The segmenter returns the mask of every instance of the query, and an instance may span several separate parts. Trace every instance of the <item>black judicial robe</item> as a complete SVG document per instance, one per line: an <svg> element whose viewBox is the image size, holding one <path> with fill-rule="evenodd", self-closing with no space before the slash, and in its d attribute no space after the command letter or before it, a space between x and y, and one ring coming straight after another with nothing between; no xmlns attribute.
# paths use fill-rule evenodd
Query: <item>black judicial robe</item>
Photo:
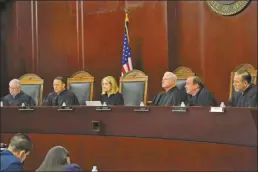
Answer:
<svg viewBox="0 0 258 172"><path fill-rule="evenodd" d="M180 90L179 91L178 87L174 87L172 88L166 92L162 92L158 94L154 97L152 101L152 105L157 106L179 106L183 100Z"/></svg>
<svg viewBox="0 0 258 172"><path fill-rule="evenodd" d="M182 102L183 102L187 103L188 99L188 95L189 96L186 92L186 88L184 87L180 89L179 90L182 98Z"/></svg>
<svg viewBox="0 0 258 172"><path fill-rule="evenodd" d="M242 93L239 92L235 92L232 96L231 100L229 100L229 105L236 107L256 107L258 106L257 99L257 86L253 84L250 84L248 88Z"/></svg>
<svg viewBox="0 0 258 172"><path fill-rule="evenodd" d="M101 98L100 98L102 105L104 102L108 105L124 105L124 102L123 95L119 93L115 93L117 94L111 94L108 98L108 95L107 94L101 95Z"/></svg>
<svg viewBox="0 0 258 172"><path fill-rule="evenodd" d="M50 93L44 100L43 103L43 105L48 106L62 106L63 102L64 104L64 101L67 106L75 105L79 105L79 103L78 99L76 95L70 91L66 89L62 91L59 95L55 92Z"/></svg>
<svg viewBox="0 0 258 172"><path fill-rule="evenodd" d="M189 95L188 98L187 105L190 106L218 106L217 102L215 98L212 94L207 88L204 87L200 89L196 94L196 95L193 96Z"/></svg>
<svg viewBox="0 0 258 172"><path fill-rule="evenodd" d="M26 94L22 91L14 97L10 94L6 95L2 100L3 100L3 105L6 106L21 106L23 102L25 105L26 106L35 106L36 104L34 99L30 96Z"/></svg>

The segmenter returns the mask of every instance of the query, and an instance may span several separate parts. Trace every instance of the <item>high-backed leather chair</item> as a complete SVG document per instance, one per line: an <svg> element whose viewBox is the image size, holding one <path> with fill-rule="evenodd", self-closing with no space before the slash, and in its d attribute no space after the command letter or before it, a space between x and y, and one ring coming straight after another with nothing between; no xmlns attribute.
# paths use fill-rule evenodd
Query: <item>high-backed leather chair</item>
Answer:
<svg viewBox="0 0 258 172"><path fill-rule="evenodd" d="M93 97L93 90L94 82L94 78L90 73L83 71L78 71L69 78L67 80L67 89L74 93L77 97L81 105L85 105L85 101L92 101Z"/></svg>
<svg viewBox="0 0 258 172"><path fill-rule="evenodd" d="M37 106L42 104L43 90L43 86L44 80L37 75L32 73L28 73L23 75L19 78L21 87L21 90L25 93L30 96L35 100Z"/></svg>
<svg viewBox="0 0 258 172"><path fill-rule="evenodd" d="M139 70L132 70L124 75L123 77L120 77L120 92L122 93L124 100L124 105L127 106L138 106L142 101L146 106L147 100L147 96L148 80L148 76L143 72Z"/></svg>
<svg viewBox="0 0 258 172"><path fill-rule="evenodd" d="M233 81L235 72L240 71L238 70L243 70L243 69L248 71L251 74L252 78L252 83L256 85L257 85L257 69L256 69L250 64L242 64L238 66L231 72L230 83L230 88L229 99L231 99L233 94L235 93L235 91L233 87Z"/></svg>
<svg viewBox="0 0 258 172"><path fill-rule="evenodd" d="M194 74L191 69L187 67L182 66L177 68L172 72L177 76L177 85L178 89L183 90L184 90L185 84L186 84L186 80L188 77L195 76L195 72Z"/></svg>

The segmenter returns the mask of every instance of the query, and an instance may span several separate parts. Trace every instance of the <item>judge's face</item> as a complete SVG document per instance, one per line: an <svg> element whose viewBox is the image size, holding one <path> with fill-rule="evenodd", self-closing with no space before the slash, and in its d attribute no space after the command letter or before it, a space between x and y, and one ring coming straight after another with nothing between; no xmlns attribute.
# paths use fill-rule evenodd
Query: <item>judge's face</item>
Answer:
<svg viewBox="0 0 258 172"><path fill-rule="evenodd" d="M102 90L105 92L109 92L111 89L111 85L107 80L103 80L102 85Z"/></svg>
<svg viewBox="0 0 258 172"><path fill-rule="evenodd" d="M65 84L63 84L61 80L56 80L56 78L53 82L53 87L55 92L59 94L61 92L65 89Z"/></svg>
<svg viewBox="0 0 258 172"><path fill-rule="evenodd" d="M167 88L171 88L174 83L174 82L171 78L171 77L165 74L164 75L162 79L162 88L167 89Z"/></svg>
<svg viewBox="0 0 258 172"><path fill-rule="evenodd" d="M242 92L247 88L248 84L246 81L242 81L242 76L240 75L236 75L234 76L233 85L236 92Z"/></svg>
<svg viewBox="0 0 258 172"><path fill-rule="evenodd" d="M195 92L196 94L196 90L198 89L198 84L193 84L193 78L188 78L186 81L186 86L185 84L186 91L188 94L193 95Z"/></svg>
<svg viewBox="0 0 258 172"><path fill-rule="evenodd" d="M16 84L10 84L9 87L9 91L12 96L15 96L20 93L20 86Z"/></svg>

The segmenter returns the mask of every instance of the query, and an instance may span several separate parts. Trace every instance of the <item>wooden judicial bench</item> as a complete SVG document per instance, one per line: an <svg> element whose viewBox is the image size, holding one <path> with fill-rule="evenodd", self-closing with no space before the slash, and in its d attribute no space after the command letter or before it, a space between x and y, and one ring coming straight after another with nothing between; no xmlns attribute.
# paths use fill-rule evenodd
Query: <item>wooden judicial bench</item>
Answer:
<svg viewBox="0 0 258 172"><path fill-rule="evenodd" d="M109 111L99 111L94 107L82 107L76 107L71 111L59 111L54 107L39 107L32 111L21 111L13 107L1 107L1 142L8 143L10 138L14 133L21 132L28 133L34 144L33 150L27 158L25 162L25 170L33 170L37 169L43 160L48 150L55 145L61 145L65 147L69 150L72 162L79 164L86 171L90 171L93 165L97 165L99 171L182 171L186 170L197 171L230 171L234 170L241 171L257 171L257 108L226 108L224 113L219 113L209 112L210 107L189 107L186 112L172 112L172 107L150 107L149 111L143 112L139 112L135 111L136 107L114 107Z"/></svg>

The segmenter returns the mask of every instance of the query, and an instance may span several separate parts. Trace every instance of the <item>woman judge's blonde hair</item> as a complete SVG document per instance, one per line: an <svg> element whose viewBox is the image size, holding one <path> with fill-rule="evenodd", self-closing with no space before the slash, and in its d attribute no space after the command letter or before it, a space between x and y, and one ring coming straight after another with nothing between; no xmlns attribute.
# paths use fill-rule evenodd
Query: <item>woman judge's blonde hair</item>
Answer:
<svg viewBox="0 0 258 172"><path fill-rule="evenodd" d="M107 92L103 91L103 87L102 89L102 93L101 93L102 95L106 94L110 95L115 94L119 92L119 89L116 81L114 77L112 76L107 76L103 78L101 82L101 87L102 85L104 80L108 82L109 84L110 82L111 88L109 92Z"/></svg>

